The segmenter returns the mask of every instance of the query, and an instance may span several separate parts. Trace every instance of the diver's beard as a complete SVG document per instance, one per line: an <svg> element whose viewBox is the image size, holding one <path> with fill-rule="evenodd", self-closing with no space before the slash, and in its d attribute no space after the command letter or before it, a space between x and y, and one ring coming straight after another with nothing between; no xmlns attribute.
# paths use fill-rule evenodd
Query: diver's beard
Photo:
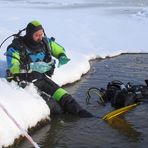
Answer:
<svg viewBox="0 0 148 148"><path fill-rule="evenodd" d="M25 35L24 38L27 43L28 41L28 44L32 44L35 45L41 43L42 39L34 40L32 35Z"/></svg>
<svg viewBox="0 0 148 148"><path fill-rule="evenodd" d="M35 42L39 43L43 40L39 39L36 41Z"/></svg>
<svg viewBox="0 0 148 148"><path fill-rule="evenodd" d="M25 35L23 39L24 41L24 42L27 47L27 49L33 53L34 53L38 52L42 50L42 41L43 40L39 39L36 41L31 38L26 37Z"/></svg>
<svg viewBox="0 0 148 148"><path fill-rule="evenodd" d="M36 41L32 38L30 38L29 41L32 45L36 45L40 44L42 40L40 39L36 40Z"/></svg>

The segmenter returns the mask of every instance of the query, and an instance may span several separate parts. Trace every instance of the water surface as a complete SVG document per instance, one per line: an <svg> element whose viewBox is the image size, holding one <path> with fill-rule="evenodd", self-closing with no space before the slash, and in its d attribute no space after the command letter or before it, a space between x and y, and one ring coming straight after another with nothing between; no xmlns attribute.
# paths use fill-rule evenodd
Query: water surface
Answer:
<svg viewBox="0 0 148 148"><path fill-rule="evenodd" d="M37 141L42 148L62 148L60 147L69 148L99 148L129 148L133 147L138 148L146 148L148 143L148 104L144 103L134 109L130 111L120 118L117 118L110 122L105 122L101 119L88 119L78 118L70 115L66 115L55 119L52 119L51 124L44 127L40 130L36 132L31 136ZM95 100L91 100L91 105L85 105L86 92L88 88L93 86L98 88L106 86L108 82L116 79L124 82L125 83L130 82L134 84L144 84L144 80L148 78L148 54L128 54L126 55L122 55L117 57L111 58L105 60L92 62L91 69L88 74L83 77L81 81L78 82L73 85L66 87L66 88L77 100L84 108L86 108L95 115L102 116L113 109L108 102L106 107L96 104ZM23 148L29 148L32 146L26 141L18 147Z"/></svg>

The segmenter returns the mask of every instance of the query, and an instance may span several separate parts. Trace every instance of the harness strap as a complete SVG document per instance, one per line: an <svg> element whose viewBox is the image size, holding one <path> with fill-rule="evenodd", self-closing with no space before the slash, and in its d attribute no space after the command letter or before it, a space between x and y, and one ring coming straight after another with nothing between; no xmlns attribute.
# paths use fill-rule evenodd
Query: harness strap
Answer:
<svg viewBox="0 0 148 148"><path fill-rule="evenodd" d="M51 62L52 61L51 50L51 49L48 44L48 39L44 37L42 40L42 42L44 46L42 46L46 48L44 50L45 54L45 58L44 61L47 62Z"/></svg>

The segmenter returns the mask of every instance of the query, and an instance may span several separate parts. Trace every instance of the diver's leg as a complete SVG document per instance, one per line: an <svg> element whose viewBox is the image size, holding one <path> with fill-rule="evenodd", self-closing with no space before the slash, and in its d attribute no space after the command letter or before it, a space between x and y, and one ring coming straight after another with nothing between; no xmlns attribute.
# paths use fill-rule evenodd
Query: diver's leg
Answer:
<svg viewBox="0 0 148 148"><path fill-rule="evenodd" d="M64 112L63 111L60 105L52 98L48 95L43 92L41 92L40 95L46 102L50 109L50 116L60 115Z"/></svg>
<svg viewBox="0 0 148 148"><path fill-rule="evenodd" d="M58 102L64 111L72 114L77 115L81 117L93 117L93 115L85 110L77 103L75 99L73 99L71 95L69 95L67 91L66 91L62 88L60 87L54 82L50 79L46 78L45 79L41 79L36 81L35 83L34 81L34 84L39 90L44 92L51 96L54 100Z"/></svg>
<svg viewBox="0 0 148 148"><path fill-rule="evenodd" d="M59 103L65 112L68 112L72 114L77 115L80 117L85 117L83 118L88 117L93 117L93 115L89 112L82 108L71 95L67 94L66 94L64 95L63 95L61 99L60 98Z"/></svg>

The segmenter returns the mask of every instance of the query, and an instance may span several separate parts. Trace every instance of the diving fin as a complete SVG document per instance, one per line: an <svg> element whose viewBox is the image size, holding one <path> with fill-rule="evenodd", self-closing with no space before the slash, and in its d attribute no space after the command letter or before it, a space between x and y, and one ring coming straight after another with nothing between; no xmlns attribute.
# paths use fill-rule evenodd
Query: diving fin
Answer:
<svg viewBox="0 0 148 148"><path fill-rule="evenodd" d="M109 120L117 116L121 115L121 114L126 112L133 108L134 107L135 107L140 104L136 103L135 104L129 105L121 108L108 113L101 118L104 120Z"/></svg>

